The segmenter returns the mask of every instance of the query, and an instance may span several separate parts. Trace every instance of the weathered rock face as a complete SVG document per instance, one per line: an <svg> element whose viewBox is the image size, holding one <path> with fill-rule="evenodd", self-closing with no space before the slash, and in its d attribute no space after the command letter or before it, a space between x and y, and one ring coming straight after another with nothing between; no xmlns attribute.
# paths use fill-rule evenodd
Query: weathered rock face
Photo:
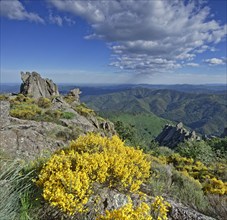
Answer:
<svg viewBox="0 0 227 220"><path fill-rule="evenodd" d="M38 99L36 98L44 97L48 98L52 96L59 95L59 92L57 87L56 84L53 83L52 80L47 79L43 79L38 73L34 72L31 73L27 72L25 73L21 72L21 78L23 82L21 85L20 93L24 94L25 95L31 95L32 97Z"/></svg>
<svg viewBox="0 0 227 220"><path fill-rule="evenodd" d="M96 120L94 115L92 120L81 115L62 102L59 108L64 111L71 112L76 116L72 119L60 119L61 124L59 124L48 122L40 122L29 120L24 120L12 117L9 114L10 109L10 105L8 101L0 101L0 105L1 109L0 114L0 147L2 151L9 155L13 158L19 157L25 159L33 159L45 151L54 151L68 144L70 140L74 139L80 135L89 132L99 132L104 134L104 132L110 135L115 134L114 126L109 122L108 128L104 129L98 124L104 123L97 120L97 125L94 125L93 121Z"/></svg>
<svg viewBox="0 0 227 220"><path fill-rule="evenodd" d="M168 214L168 219L171 220L215 220L214 218L210 217L207 216L189 207L184 206L183 204L179 203L176 202L171 200L166 200L170 203L171 207L170 212Z"/></svg>
<svg viewBox="0 0 227 220"><path fill-rule="evenodd" d="M163 146L167 146L173 148L178 145L178 144L187 140L192 140L190 141L196 140L200 140L200 137L196 135L195 131L190 132L184 128L183 129L183 125L181 122L175 126L167 124L162 131L156 138L155 140L161 145Z"/></svg>

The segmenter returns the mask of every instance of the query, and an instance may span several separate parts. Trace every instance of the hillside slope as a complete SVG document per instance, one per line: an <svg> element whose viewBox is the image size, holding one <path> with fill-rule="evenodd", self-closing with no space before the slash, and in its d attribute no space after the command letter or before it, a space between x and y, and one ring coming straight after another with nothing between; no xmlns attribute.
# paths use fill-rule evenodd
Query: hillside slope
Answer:
<svg viewBox="0 0 227 220"><path fill-rule="evenodd" d="M82 101L97 111L104 112L108 112L143 113L153 113L166 119L178 122L181 121L187 126L203 134L210 134L219 135L227 125L226 118L227 113L226 102L226 94L192 94L170 90L154 90L143 88L136 88L110 94L95 96L84 96Z"/></svg>

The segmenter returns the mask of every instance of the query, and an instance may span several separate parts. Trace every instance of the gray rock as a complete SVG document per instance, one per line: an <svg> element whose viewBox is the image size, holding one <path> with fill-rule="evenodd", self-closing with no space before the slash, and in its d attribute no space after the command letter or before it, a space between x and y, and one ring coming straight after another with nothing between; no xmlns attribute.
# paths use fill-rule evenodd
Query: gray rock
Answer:
<svg viewBox="0 0 227 220"><path fill-rule="evenodd" d="M10 103L7 101L0 101L0 129L4 127L5 126L10 123L9 117Z"/></svg>
<svg viewBox="0 0 227 220"><path fill-rule="evenodd" d="M167 146L171 148L177 147L176 146L180 143L186 141L191 141L198 140L202 139L193 131L191 132L185 129L182 122L181 122L175 126L167 124L162 131L156 138L155 140L161 145L163 146Z"/></svg>
<svg viewBox="0 0 227 220"><path fill-rule="evenodd" d="M80 96L79 96L82 92L78 89L80 88L76 88L72 90L66 95L69 96L70 96L74 98L75 100L75 102L80 102Z"/></svg>
<svg viewBox="0 0 227 220"><path fill-rule="evenodd" d="M183 205L183 204L175 202L176 201L170 200L166 200L170 203L171 207L170 211L168 214L168 219L171 220L215 220L214 218L207 216L189 207Z"/></svg>
<svg viewBox="0 0 227 220"><path fill-rule="evenodd" d="M58 96L59 94L58 88L57 88L56 84L53 83L52 80L47 79L43 79L38 73L34 72L31 73L27 72L25 73L21 72L21 78L23 82L21 85L20 92L21 93L25 95L29 95L36 99L41 97L45 97L48 98L52 96Z"/></svg>

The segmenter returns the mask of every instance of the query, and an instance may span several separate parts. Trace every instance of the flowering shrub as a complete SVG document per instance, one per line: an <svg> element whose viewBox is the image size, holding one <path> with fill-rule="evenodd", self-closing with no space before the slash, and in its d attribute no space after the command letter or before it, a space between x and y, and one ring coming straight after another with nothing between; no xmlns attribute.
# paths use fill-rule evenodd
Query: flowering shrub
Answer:
<svg viewBox="0 0 227 220"><path fill-rule="evenodd" d="M111 211L106 210L105 216L100 216L95 220L139 220L152 220L152 218L150 214L150 207L145 203L144 202L139 205L138 207L134 208L132 203L131 202L127 204L119 209Z"/></svg>
<svg viewBox="0 0 227 220"><path fill-rule="evenodd" d="M85 136L79 137L76 141L72 141L69 148L56 152L41 170L37 184L43 188L43 196L45 200L49 201L52 206L58 206L62 211L71 215L77 212L82 212L86 211L85 206L91 196L92 192L93 183L96 182L107 185L110 187L116 187L121 190L137 191L142 183L144 181L149 177L150 163L147 159L145 154L141 150L137 150L131 147L125 146L123 142L116 136L111 137L113 138L101 137L100 135L91 133Z"/></svg>
<svg viewBox="0 0 227 220"><path fill-rule="evenodd" d="M206 193L209 193L222 195L227 194L227 183L225 183L221 180L216 179L218 178L212 177L214 178L207 178L206 182L205 183L203 188Z"/></svg>
<svg viewBox="0 0 227 220"><path fill-rule="evenodd" d="M227 194L227 183L222 181L221 179L217 179L217 177L213 174L217 173L213 170L216 169L214 166L205 166L202 162L193 160L192 158L181 157L179 154L174 154L166 158L167 164L171 163L176 169L177 170L182 172L183 174L188 175L199 181L202 185L205 193L218 194L222 195ZM220 169L222 168L223 169L224 165L222 167L219 165ZM219 170L222 172L224 171Z"/></svg>
<svg viewBox="0 0 227 220"><path fill-rule="evenodd" d="M96 219L99 220L153 220L151 219L158 220L167 220L167 214L169 210L167 209L171 206L168 202L164 201L163 197L159 196L157 196L154 201L151 205L151 208L147 203L143 202L138 206L134 208L133 205L131 201L127 204L119 209L111 211L106 210L105 216L100 216Z"/></svg>
<svg viewBox="0 0 227 220"><path fill-rule="evenodd" d="M151 204L151 208L152 216L155 218L153 219L161 220L165 220L169 219L167 218L167 214L169 210L168 211L168 207L170 207L170 204L168 202L164 201L163 197L159 196L158 195L155 199L155 201Z"/></svg>

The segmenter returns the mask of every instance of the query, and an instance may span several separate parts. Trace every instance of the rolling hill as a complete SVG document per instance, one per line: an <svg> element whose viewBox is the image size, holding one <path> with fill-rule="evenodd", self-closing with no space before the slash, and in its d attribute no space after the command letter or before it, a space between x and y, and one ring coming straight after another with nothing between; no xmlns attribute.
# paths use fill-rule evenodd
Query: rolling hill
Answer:
<svg viewBox="0 0 227 220"><path fill-rule="evenodd" d="M143 113L147 114L152 113L162 118L177 122L181 121L190 128L202 134L213 135L218 135L222 133L225 126L227 126L227 109L226 94L200 94L202 93L194 94L171 90L157 90L146 88L135 88L109 94L83 96L82 101L92 108L99 112L110 113L113 115L120 113L137 114Z"/></svg>

